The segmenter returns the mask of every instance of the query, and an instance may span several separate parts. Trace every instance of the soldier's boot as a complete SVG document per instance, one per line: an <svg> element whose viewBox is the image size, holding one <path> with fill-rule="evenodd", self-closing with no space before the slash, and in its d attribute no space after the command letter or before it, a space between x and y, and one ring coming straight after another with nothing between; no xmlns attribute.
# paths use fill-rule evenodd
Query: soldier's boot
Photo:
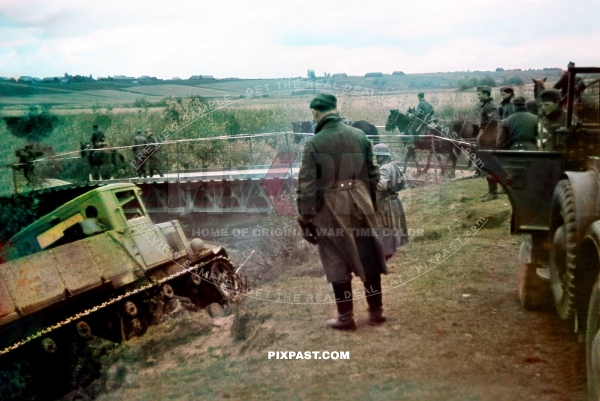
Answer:
<svg viewBox="0 0 600 401"><path fill-rule="evenodd" d="M481 198L481 202L486 202L497 199L498 197L498 184L495 178L493 177L487 176L489 177L486 177L488 184L488 192L485 196Z"/></svg>
<svg viewBox="0 0 600 401"><path fill-rule="evenodd" d="M481 202L487 202L498 199L498 193L496 192L489 192L485 197L481 199Z"/></svg>
<svg viewBox="0 0 600 401"><path fill-rule="evenodd" d="M369 323L372 326L377 326L383 324L388 319L383 314L382 300L381 283L380 275L376 275L376 277L371 277L365 284L365 295L368 303Z"/></svg>
<svg viewBox="0 0 600 401"><path fill-rule="evenodd" d="M340 330L351 331L356 330L356 325L353 316L353 307L351 282L338 282L336 283L332 283L338 314L337 318L330 319L326 322L327 326L333 329Z"/></svg>

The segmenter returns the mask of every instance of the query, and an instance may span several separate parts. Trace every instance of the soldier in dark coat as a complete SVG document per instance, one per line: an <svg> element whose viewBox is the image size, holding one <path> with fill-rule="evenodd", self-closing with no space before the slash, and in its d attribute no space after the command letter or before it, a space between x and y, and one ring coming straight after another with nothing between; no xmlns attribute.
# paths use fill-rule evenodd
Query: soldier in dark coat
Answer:
<svg viewBox="0 0 600 401"><path fill-rule="evenodd" d="M146 164L144 163L146 158L146 154L144 149L147 142L146 138L142 135L142 131L138 130L132 140L132 144L133 160L136 162L133 164L135 167L137 172L138 178L146 178Z"/></svg>
<svg viewBox="0 0 600 401"><path fill-rule="evenodd" d="M541 107L540 120L544 133L544 137L548 139L544 145L544 150L552 150L552 138L558 129L566 126L567 114L561 105L561 93L557 90L551 89L542 91L540 95ZM577 119L573 114L573 124L577 123Z"/></svg>
<svg viewBox="0 0 600 401"><path fill-rule="evenodd" d="M146 142L147 140L146 150L148 153L149 177L153 177L155 169L160 177L165 177L164 176L161 170L161 160L158 154L159 150L159 146L157 140L153 135L150 129L145 129L146 137Z"/></svg>
<svg viewBox="0 0 600 401"><path fill-rule="evenodd" d="M103 131L100 131L98 125L93 125L93 130L91 140L92 146L94 149L102 147L103 146L99 146L100 143L105 143L105 137Z"/></svg>
<svg viewBox="0 0 600 401"><path fill-rule="evenodd" d="M526 99L522 96L517 96L511 101L515 108L514 114L501 121L497 142L497 149L523 150L538 150L535 144L538 133L538 117L527 111L526 104Z"/></svg>
<svg viewBox="0 0 600 401"><path fill-rule="evenodd" d="M515 112L515 108L512 102L513 98L515 97L513 88L509 86L505 86L500 89L500 93L502 100L501 100L498 112L500 120L506 119Z"/></svg>
<svg viewBox="0 0 600 401"><path fill-rule="evenodd" d="M496 145L498 129L498 109L491 96L491 88L488 86L482 86L477 88L477 96L480 101L478 111L480 119L480 132L477 138L477 143L478 149L495 149ZM498 196L497 181L493 176L487 175L488 189L488 193L481 197L481 201L485 202L497 199Z"/></svg>
<svg viewBox="0 0 600 401"><path fill-rule="evenodd" d="M378 164L380 177L377 186L377 213L381 225L382 233L381 237L382 241L384 254L387 259L391 258L395 253L397 249L408 242L408 234L406 220L404 210L397 192L405 188L405 181L401 169L402 163L396 161L392 161L389 147L385 144L377 144L372 148Z"/></svg>
<svg viewBox="0 0 600 401"><path fill-rule="evenodd" d="M420 92L418 95L419 102L416 108L415 113L410 117L413 119L411 123L407 129L408 134L413 135L419 135L425 131L427 123L429 123L434 113L433 106L429 102L424 99L424 93Z"/></svg>
<svg viewBox="0 0 600 401"><path fill-rule="evenodd" d="M363 281L368 302L370 323L376 325L383 323L386 319L382 312L381 273L388 273L379 236L378 225L375 209L376 189L379 179L378 170L373 161L373 151L372 144L361 130L343 124L337 111L337 98L328 94L318 94L309 104L317 125L315 135L306 140L302 156L298 181L297 196L298 220L306 235L307 240L318 245L319 253L328 282L332 283L339 317L328 320L327 325L333 329L352 330L356 328L353 316L352 289L351 283L352 272Z"/></svg>

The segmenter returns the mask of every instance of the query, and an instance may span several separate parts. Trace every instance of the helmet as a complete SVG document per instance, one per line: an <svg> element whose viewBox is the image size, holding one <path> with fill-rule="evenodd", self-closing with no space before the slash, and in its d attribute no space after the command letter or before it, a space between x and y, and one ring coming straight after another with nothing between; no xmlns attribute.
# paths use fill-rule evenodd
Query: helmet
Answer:
<svg viewBox="0 0 600 401"><path fill-rule="evenodd" d="M391 154L389 148L386 144L378 144L373 147L373 152L375 156L391 156Z"/></svg>

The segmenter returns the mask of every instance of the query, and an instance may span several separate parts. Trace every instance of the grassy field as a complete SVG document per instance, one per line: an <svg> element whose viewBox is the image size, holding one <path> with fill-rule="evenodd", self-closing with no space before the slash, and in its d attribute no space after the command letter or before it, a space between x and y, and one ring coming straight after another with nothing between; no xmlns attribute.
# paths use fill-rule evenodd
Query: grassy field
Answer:
<svg viewBox="0 0 600 401"><path fill-rule="evenodd" d="M335 86L342 92L362 93L366 89L372 93L383 95L399 93L415 93L421 90L426 92L454 90L459 81L465 79L490 77L500 85L507 78L518 74L526 84L533 78L548 77L549 82L557 81L559 74L559 70L534 71L493 71L455 72L419 74L396 76L385 74L381 77L367 78L361 76L318 78L314 83L303 78L281 78L230 80L208 83L191 80L171 81L141 81L137 84L127 81L70 82L69 84L51 83L22 83L0 82L0 107L7 111L23 110L30 105L49 105L61 109L101 107L136 107L136 101L158 102L168 96L182 97L194 95L210 98L241 97L280 97L289 98L309 90L331 88L336 91Z"/></svg>
<svg viewBox="0 0 600 401"><path fill-rule="evenodd" d="M19 97L22 106L34 104L54 104L50 111L60 118L51 136L43 140L42 144L53 147L56 153L61 154L62 167L44 175L68 181L85 179L86 164L79 157L79 142L90 140L92 124L99 124L111 146L129 146L135 131L151 127L161 141L209 138L217 136L291 131L291 122L312 119L308 107L312 94L293 96L283 93L266 92L263 80L235 81L194 86L182 85L148 85L132 87L121 86L110 89L72 91L60 88L60 92ZM165 146L162 150L165 171L205 167L240 167L252 164L270 164L278 151L300 151L288 136L276 138L253 140L252 151L247 140L226 140ZM340 84L336 93L341 115L351 120L365 120L381 127L385 125L390 109L404 110L417 105L416 90L399 93L388 93L369 89L365 91L354 86L347 87ZM476 97L474 91L460 92L437 89L425 95L435 108L437 116L445 119L468 118L476 121ZM0 195L12 192L12 172L8 166L16 161L15 150L24 146L27 140L11 136L5 124L0 122L0 137L5 143L0 152ZM261 96L235 97L198 97L206 87L216 88L218 84L222 93L245 93L245 88L262 88ZM1 116L18 116L25 113L14 104L0 111ZM122 100L123 104L137 101L145 107L117 108ZM518 87L516 93L531 97L531 86ZM133 157L129 149L122 149L127 164ZM396 156L401 157L406 150L395 147ZM69 102L77 102L82 109L70 108ZM168 94L188 97L164 99ZM162 107L150 107L152 102L161 102ZM11 102L10 97L0 98L0 102ZM44 163L40 163L38 171L44 172ZM86 97L93 100L91 107ZM493 95L498 98L497 88ZM119 102L111 103L117 97ZM58 106L64 100L64 106ZM133 174L132 170L124 174Z"/></svg>
<svg viewBox="0 0 600 401"><path fill-rule="evenodd" d="M508 236L510 209L506 197L483 205L477 197L486 190L484 180L479 179L403 191L401 197L406 209L409 228L423 230L389 262L390 274L383 279L384 305L389 321L377 329L368 325L364 298L354 302L358 329L355 333L335 332L325 327L324 322L335 313L330 284L325 281L314 249L297 253L295 262L281 261L276 276L259 285L221 318L212 319L203 312L174 320L162 326L153 327L144 337L135 339L120 347L106 367L108 387L97 400L215 400L220 399L243 400L511 400L585 400L583 348L551 312L529 313L521 310L516 299L515 282L516 256L520 238ZM268 352L349 351L349 360L268 359ZM359 281L354 279L354 288L360 288Z"/></svg>

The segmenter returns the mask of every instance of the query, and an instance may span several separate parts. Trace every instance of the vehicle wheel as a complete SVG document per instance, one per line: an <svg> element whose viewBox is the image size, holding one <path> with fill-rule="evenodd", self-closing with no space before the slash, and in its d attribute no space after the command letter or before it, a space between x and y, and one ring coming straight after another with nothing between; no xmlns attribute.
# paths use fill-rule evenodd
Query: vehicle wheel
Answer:
<svg viewBox="0 0 600 401"><path fill-rule="evenodd" d="M550 254L551 285L558 314L562 320L566 320L574 316L576 307L575 292L575 280L577 237L576 216L575 205L571 186L568 180L560 180L555 190L552 204L551 231L553 242L552 250Z"/></svg>
<svg viewBox="0 0 600 401"><path fill-rule="evenodd" d="M221 294L223 301L228 302L232 300L236 292L236 281L232 265L229 263L222 260L217 260L211 264L211 280Z"/></svg>
<svg viewBox="0 0 600 401"><path fill-rule="evenodd" d="M538 276L536 269L543 267L539 264L531 262L531 253L532 243L530 237L522 243L519 254L517 277L517 291L520 303L523 308L527 310L535 310L544 309L551 305L552 296L550 283L544 280Z"/></svg>
<svg viewBox="0 0 600 401"><path fill-rule="evenodd" d="M587 380L589 399L596 401L600 398L600 333L599 329L600 311L600 278L594 285L590 299L587 318L586 343L586 360Z"/></svg>

